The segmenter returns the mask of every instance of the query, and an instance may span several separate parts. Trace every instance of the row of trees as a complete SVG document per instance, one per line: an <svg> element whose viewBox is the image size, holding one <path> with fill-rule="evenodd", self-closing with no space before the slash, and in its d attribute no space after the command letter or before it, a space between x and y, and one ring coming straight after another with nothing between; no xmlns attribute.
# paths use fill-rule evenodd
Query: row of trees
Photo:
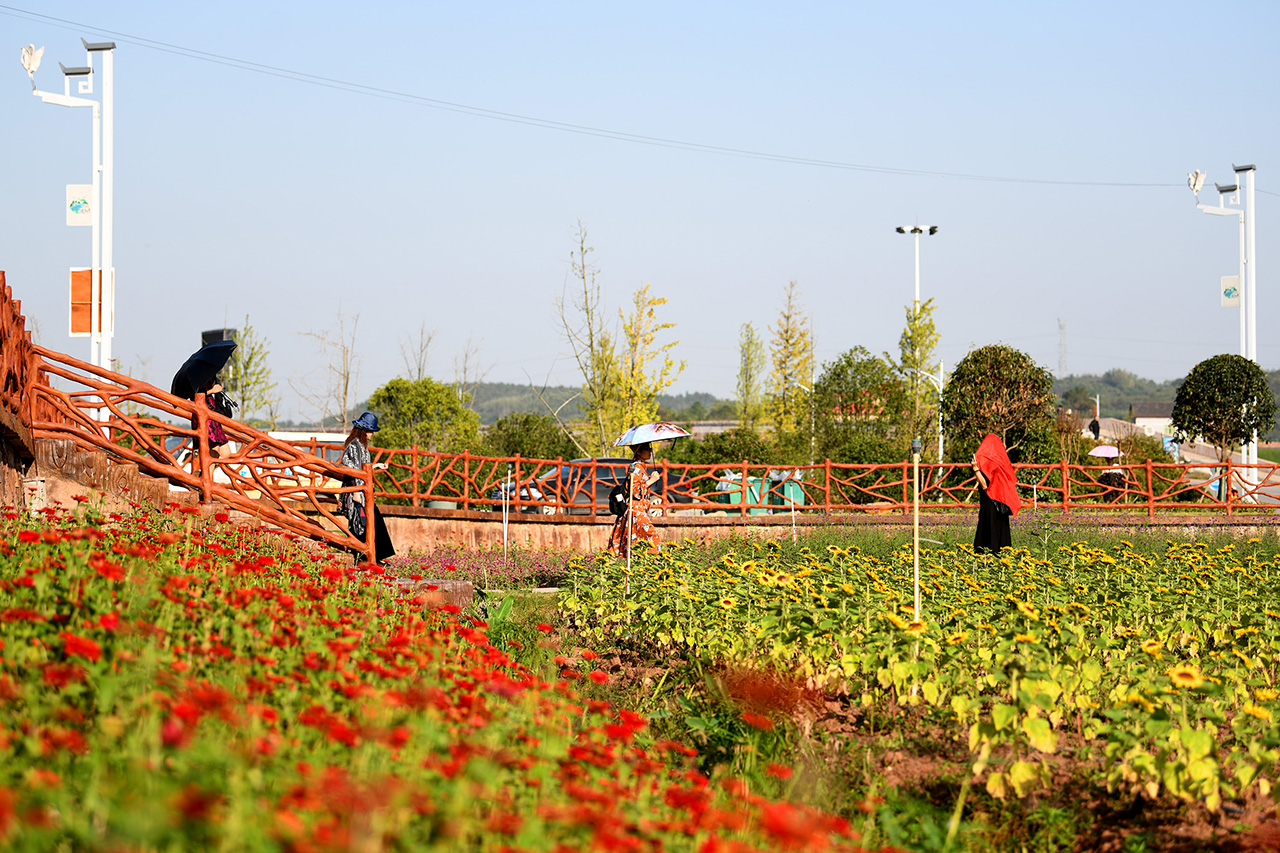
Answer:
<svg viewBox="0 0 1280 853"><path fill-rule="evenodd" d="M1077 420L1059 417L1052 375L1025 353L1000 344L976 348L957 364L941 389L933 300L907 305L896 358L855 345L817 369L812 322L803 309L796 281L788 282L768 340L749 322L740 328L736 404L737 429L702 440L677 442L667 451L673 461L798 464L826 459L850 463L884 463L906 458L912 438L921 437L925 460L937 459L938 428L945 437L947 461L968 461L986 433L1000 434L1014 461L1050 462L1080 454ZM573 284L556 301L561 327L583 380L577 419L546 403L544 413L516 413L500 419L483 437L468 391L477 379L472 345L463 359L463 379L448 385L425 375L426 353L432 336L423 328L416 343L401 344L410 378L399 377L379 387L364 405L380 416L383 428L376 438L381 446L547 458L615 455L610 443L629 426L658 419L658 397L675 383L686 365L674 358L673 324L658 317L667 299L652 295L648 283L635 290L625 309L609 311L585 227L579 222L570 259ZM1184 436L1202 436L1224 453L1256 432L1264 435L1274 424L1275 400L1258 365L1238 356L1218 356L1197 366L1179 387L1173 423ZM273 426L280 399L267 367L268 346L246 319L225 383L240 400L247 423ZM314 335L330 363L324 388L304 395L336 422L346 422L354 405L356 318L341 317L337 332Z"/></svg>

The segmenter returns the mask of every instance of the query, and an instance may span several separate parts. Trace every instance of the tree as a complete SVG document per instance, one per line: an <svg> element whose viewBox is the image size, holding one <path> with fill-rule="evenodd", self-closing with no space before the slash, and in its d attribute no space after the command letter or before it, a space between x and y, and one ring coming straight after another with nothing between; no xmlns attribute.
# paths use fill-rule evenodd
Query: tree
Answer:
<svg viewBox="0 0 1280 853"><path fill-rule="evenodd" d="M304 377L296 383L290 379L290 385L301 400L317 412L321 426L330 425L343 428L351 417L351 409L358 401L356 394L359 370L359 359L355 354L355 344L359 315L344 315L339 305L336 327L320 332L307 332L301 333L317 342L324 365L318 369L323 371L322 379L316 384Z"/></svg>
<svg viewBox="0 0 1280 853"><path fill-rule="evenodd" d="M427 360L429 349L435 334L435 330L427 331L426 322L422 321L415 341L403 336L399 340L401 353L405 364L408 378L415 380L419 380L427 376Z"/></svg>
<svg viewBox="0 0 1280 853"><path fill-rule="evenodd" d="M1256 364L1243 356L1223 353L1203 361L1193 368L1178 389L1172 414L1172 423L1178 432L1180 440L1193 439L1199 436L1217 449L1219 461L1226 461L1234 446L1251 440L1255 434L1264 435L1274 427L1277 406L1275 397L1268 385L1266 373Z"/></svg>
<svg viewBox="0 0 1280 853"><path fill-rule="evenodd" d="M622 339L605 325L603 296L593 264L587 259L593 248L586 245L586 230L579 222L576 251L571 254L571 268L575 282L575 296L567 300L563 295L556 301L562 327L583 379L582 406L585 416L583 443L602 452L628 427L654 419L658 409L658 396L675 382L686 363L676 363L670 353L679 341L658 344L657 335L674 327L672 323L658 321L656 309L668 302L665 298L650 296L648 283L634 292L630 314L618 313L622 328ZM576 294L577 284L581 284L581 295Z"/></svg>
<svg viewBox="0 0 1280 853"><path fill-rule="evenodd" d="M1094 406L1092 397L1085 386L1078 385L1060 394L1060 404L1067 410L1079 416L1087 416L1092 417Z"/></svg>
<svg viewBox="0 0 1280 853"><path fill-rule="evenodd" d="M873 355L863 347L856 346L825 365L814 387L817 441L820 455L839 462L886 462L901 459L906 451L902 444L911 439L909 393L907 385L887 360Z"/></svg>
<svg viewBox="0 0 1280 853"><path fill-rule="evenodd" d="M478 360L481 345L469 336L464 346L463 352L454 358L455 380L455 386L460 396L464 394L468 401L474 400L477 389L495 364L481 365Z"/></svg>
<svg viewBox="0 0 1280 853"><path fill-rule="evenodd" d="M684 439L674 442L667 453L667 459L676 463L716 465L734 465L745 462L752 464L766 464L779 461L773 448L753 430L741 426L724 432L710 434L702 439Z"/></svg>
<svg viewBox="0 0 1280 853"><path fill-rule="evenodd" d="M579 220L575 237L577 244L576 251L571 251L570 265L574 283L574 294L567 297L563 292L556 302L561 327L583 380L582 401L588 443L602 448L615 437L609 435L606 423L615 366L614 341L606 326L602 292L598 279L598 271L589 256L595 249L587 244L587 231Z"/></svg>
<svg viewBox="0 0 1280 853"><path fill-rule="evenodd" d="M670 353L679 341L657 342L657 334L674 328L674 323L657 321L656 309L669 301L665 298L649 296L649 283L634 292L631 312L628 317L619 312L619 317L623 324L623 349L616 357L616 406L606 410L607 438L614 438L631 426L652 421L657 417L659 395L675 382L686 365L685 361L675 362Z"/></svg>
<svg viewBox="0 0 1280 853"><path fill-rule="evenodd" d="M762 390L766 366L765 347L764 342L751 323L745 323L740 327L739 342L740 355L737 382L737 407L736 416L740 427L754 430L763 413L764 408Z"/></svg>
<svg viewBox="0 0 1280 853"><path fill-rule="evenodd" d="M942 415L945 432L949 439L949 457L956 461L968 461L984 436L990 432L999 435L1011 454L1018 450L1021 461L1051 461L1056 451L1054 436L1056 398L1052 391L1052 375L1025 353L1004 345L990 345L973 350L956 365L942 394Z"/></svg>
<svg viewBox="0 0 1280 853"><path fill-rule="evenodd" d="M379 416L381 429L370 437L370 442L384 448L405 448L416 446L422 449L441 452L459 452L479 447L479 417L471 411L452 386L427 378L416 380L395 378L376 389L367 402L368 408Z"/></svg>
<svg viewBox="0 0 1280 853"><path fill-rule="evenodd" d="M933 319L934 301L930 299L906 306L906 325L900 337L900 360L894 367L905 377L909 404L907 431L913 437L922 437L926 448L931 447L936 441L937 390L922 374L937 375L938 363L935 352L940 338Z"/></svg>
<svg viewBox="0 0 1280 853"><path fill-rule="evenodd" d="M516 412L499 418L488 430L486 437L487 451L492 455L504 457L519 455L526 458L549 459L572 459L578 457L576 445L552 416L538 413Z"/></svg>
<svg viewBox="0 0 1280 853"><path fill-rule="evenodd" d="M274 429L278 419L278 407L281 401L269 365L270 351L268 341L257 333L246 314L243 325L236 335L237 346L224 370L225 386L229 395L240 404L238 418L247 425L258 428Z"/></svg>
<svg viewBox="0 0 1280 853"><path fill-rule="evenodd" d="M808 427L809 399L814 369L814 346L810 318L802 313L798 298L797 283L793 280L787 284L784 303L772 331L771 354L772 370L769 382L766 417L778 437Z"/></svg>

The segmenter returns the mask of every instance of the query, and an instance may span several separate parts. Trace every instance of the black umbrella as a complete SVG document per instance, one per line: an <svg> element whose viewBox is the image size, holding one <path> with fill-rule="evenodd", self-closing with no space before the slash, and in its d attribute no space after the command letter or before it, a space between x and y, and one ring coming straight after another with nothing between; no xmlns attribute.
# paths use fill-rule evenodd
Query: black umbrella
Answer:
<svg viewBox="0 0 1280 853"><path fill-rule="evenodd" d="M196 392L204 389L226 364L237 345L233 340L222 340L208 343L187 359L174 376L171 385L171 393L176 396L193 400Z"/></svg>

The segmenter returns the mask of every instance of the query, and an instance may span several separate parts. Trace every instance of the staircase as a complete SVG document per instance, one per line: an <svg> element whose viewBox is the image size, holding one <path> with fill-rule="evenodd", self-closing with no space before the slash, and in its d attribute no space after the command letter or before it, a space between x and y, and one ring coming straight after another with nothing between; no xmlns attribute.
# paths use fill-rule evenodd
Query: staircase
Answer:
<svg viewBox="0 0 1280 853"><path fill-rule="evenodd" d="M77 450L74 439L38 439L34 441L35 464L27 474L28 479L44 478L44 501L47 505L58 504L66 508L75 504L74 495L87 495L114 511L115 505L127 506L132 503L160 510L170 503L194 506L199 505L199 495L185 489L170 490L170 481L141 473L135 464L111 459L106 452Z"/></svg>

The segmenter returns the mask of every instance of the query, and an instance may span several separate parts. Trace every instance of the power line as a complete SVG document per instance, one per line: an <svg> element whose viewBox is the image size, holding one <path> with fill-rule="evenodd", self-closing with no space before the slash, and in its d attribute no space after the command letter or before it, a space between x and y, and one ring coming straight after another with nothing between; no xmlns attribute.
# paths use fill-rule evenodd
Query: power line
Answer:
<svg viewBox="0 0 1280 853"><path fill-rule="evenodd" d="M805 166L893 175L988 182L1067 186L1162 188L1181 186L1177 183L1159 183L1055 180L926 170L872 165L780 154L735 147L707 144L619 131L494 110L265 64L195 49L0 4L0 14L44 22L66 29L80 29L103 34L150 49L308 84L352 93L415 104L435 109L564 132L653 146Z"/></svg>

